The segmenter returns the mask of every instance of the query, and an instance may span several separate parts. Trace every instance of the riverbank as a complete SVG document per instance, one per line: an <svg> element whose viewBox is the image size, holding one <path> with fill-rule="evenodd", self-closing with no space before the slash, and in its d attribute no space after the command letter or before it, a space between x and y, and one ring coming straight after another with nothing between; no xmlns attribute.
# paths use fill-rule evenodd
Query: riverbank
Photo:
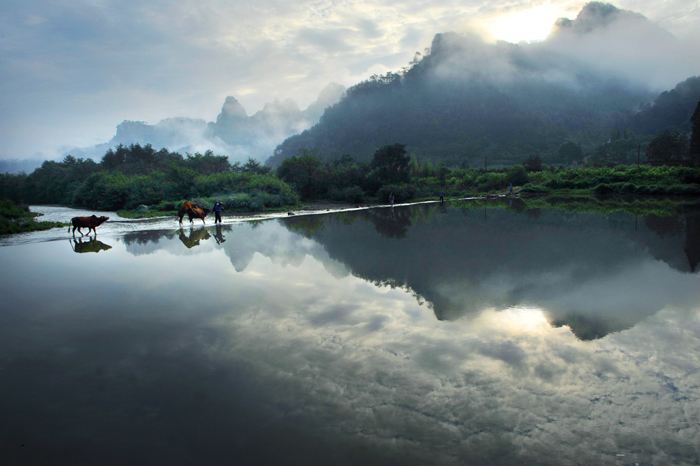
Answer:
<svg viewBox="0 0 700 466"><path fill-rule="evenodd" d="M0 200L0 235L6 235L11 234L46 230L57 227L63 227L67 225L66 223L50 221L38 221L35 219L41 215L31 212L28 207L19 205L11 201L5 200Z"/></svg>
<svg viewBox="0 0 700 466"><path fill-rule="evenodd" d="M318 201L277 207L262 208L257 210L252 210L243 208L237 209L226 208L223 215L228 217L235 216L246 217L269 214L294 212L301 211L307 212L312 211L334 211L362 207L361 205L354 205L346 203ZM145 208L130 210L118 210L117 214L121 217L129 219L142 219L166 217L172 217L177 215L177 209L174 205L170 208L164 209L158 205L153 207L144 206ZM366 205L363 207L370 207L373 205Z"/></svg>

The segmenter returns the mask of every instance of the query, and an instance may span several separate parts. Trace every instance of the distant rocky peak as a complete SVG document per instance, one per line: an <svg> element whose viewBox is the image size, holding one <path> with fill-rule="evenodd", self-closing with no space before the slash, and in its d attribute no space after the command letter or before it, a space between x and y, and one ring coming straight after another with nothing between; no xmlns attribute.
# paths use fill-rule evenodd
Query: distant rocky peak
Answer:
<svg viewBox="0 0 700 466"><path fill-rule="evenodd" d="M586 34L607 27L613 23L621 20L639 22L648 22L647 18L638 13L619 9L612 4L599 2L588 2L582 9L574 20L563 18L558 19L553 30L553 34L567 31L579 34Z"/></svg>
<svg viewBox="0 0 700 466"><path fill-rule="evenodd" d="M283 100L275 99L271 102L266 103L263 107L260 113L265 114L293 114L300 113L300 109L295 101L289 98Z"/></svg>
<svg viewBox="0 0 700 466"><path fill-rule="evenodd" d="M246 118L248 117L247 113L245 109L235 97L231 96L227 96L221 110L221 115L224 115L229 118Z"/></svg>
<svg viewBox="0 0 700 466"><path fill-rule="evenodd" d="M116 129L116 133L112 140L118 140L118 141L134 139L135 141L142 136L144 132L144 128L148 128L148 124L144 121L125 120L118 124Z"/></svg>

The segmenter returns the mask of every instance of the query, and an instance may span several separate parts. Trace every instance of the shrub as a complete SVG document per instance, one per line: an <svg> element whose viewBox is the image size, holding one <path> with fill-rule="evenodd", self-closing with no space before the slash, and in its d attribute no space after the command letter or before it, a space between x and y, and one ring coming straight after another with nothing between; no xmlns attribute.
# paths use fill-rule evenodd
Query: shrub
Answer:
<svg viewBox="0 0 700 466"><path fill-rule="evenodd" d="M345 202L356 204L361 203L365 201L365 192L358 186L351 186L346 188L338 189L331 189L329 192L329 196L332 200L336 201Z"/></svg>
<svg viewBox="0 0 700 466"><path fill-rule="evenodd" d="M479 176L476 181L477 185L479 191L490 191L498 189L503 189L507 183L507 174L503 173L499 173L489 172L490 173L485 173Z"/></svg>
<svg viewBox="0 0 700 466"><path fill-rule="evenodd" d="M508 182L514 185L521 186L528 183L529 179L527 172L523 166L514 166L509 170L507 176L508 178Z"/></svg>

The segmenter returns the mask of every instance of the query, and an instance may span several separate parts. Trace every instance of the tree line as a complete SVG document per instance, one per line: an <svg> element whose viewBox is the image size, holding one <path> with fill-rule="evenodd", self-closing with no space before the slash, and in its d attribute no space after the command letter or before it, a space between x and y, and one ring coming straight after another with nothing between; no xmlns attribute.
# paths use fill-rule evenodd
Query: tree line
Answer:
<svg viewBox="0 0 700 466"><path fill-rule="evenodd" d="M309 150L302 150L298 155L285 159L275 171L252 159L244 163L230 163L227 157L209 152L183 155L163 149L157 151L149 145L119 146L108 151L99 162L67 156L61 162L47 161L30 174L0 174L0 198L24 204L56 204L100 210L136 209L144 206L159 211L175 209L182 200L191 199L206 205L220 199L228 211L256 211L297 205L299 201L325 200L355 204L393 200L397 203L419 198L434 198L441 194L457 196L505 190L510 185L522 187L524 192L545 193L562 190L574 190L608 194L700 194L700 170L689 166L700 166L700 103L693 117L693 129L690 141L665 132L656 137L646 150L647 165L593 166L566 167L546 165L539 156L531 156L521 164L496 169L448 166L443 163L411 157L403 144L384 145L375 151L370 161L360 161L347 154L330 161ZM575 161L581 157L580 147L567 141L560 148L561 155ZM625 144L623 136L611 143Z"/></svg>
<svg viewBox="0 0 700 466"><path fill-rule="evenodd" d="M226 156L216 155L209 151L186 156L164 149L156 150L149 145L136 145L120 146L108 151L99 162L67 156L61 162L47 161L30 174L4 174L0 176L0 197L24 204L57 204L101 210L134 209L142 205L157 206L165 201L174 201L228 194L233 208L253 211L298 203L298 196L290 186L271 173L270 169L253 160L247 162L230 164Z"/></svg>

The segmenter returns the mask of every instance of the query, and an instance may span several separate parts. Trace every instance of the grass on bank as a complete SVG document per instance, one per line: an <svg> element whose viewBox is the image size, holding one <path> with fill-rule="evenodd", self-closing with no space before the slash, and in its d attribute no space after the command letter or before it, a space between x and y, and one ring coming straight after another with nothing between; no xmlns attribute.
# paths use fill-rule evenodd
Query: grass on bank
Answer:
<svg viewBox="0 0 700 466"><path fill-rule="evenodd" d="M33 213L29 211L28 207L19 205L9 200L0 200L0 235L19 233L34 231L46 230L57 227L65 227L66 224L59 222L36 221L35 219L39 214Z"/></svg>

